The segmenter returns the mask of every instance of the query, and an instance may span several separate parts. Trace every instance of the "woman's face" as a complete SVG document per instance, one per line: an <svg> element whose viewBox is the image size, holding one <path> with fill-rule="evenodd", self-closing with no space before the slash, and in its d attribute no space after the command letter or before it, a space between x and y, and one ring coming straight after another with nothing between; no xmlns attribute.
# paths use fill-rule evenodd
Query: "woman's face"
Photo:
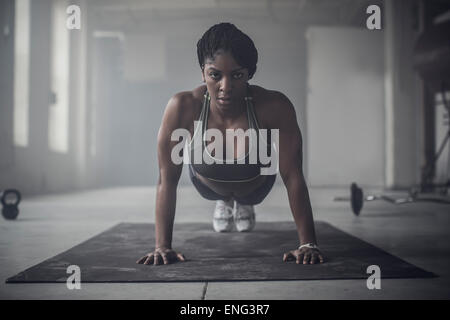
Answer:
<svg viewBox="0 0 450 320"><path fill-rule="evenodd" d="M202 75L203 81L206 83L207 89L211 97L211 101L216 104L219 108L224 110L229 109L241 104L245 99L248 77L248 69L241 66L236 62L230 52L219 51L214 55L214 59L206 59Z"/></svg>

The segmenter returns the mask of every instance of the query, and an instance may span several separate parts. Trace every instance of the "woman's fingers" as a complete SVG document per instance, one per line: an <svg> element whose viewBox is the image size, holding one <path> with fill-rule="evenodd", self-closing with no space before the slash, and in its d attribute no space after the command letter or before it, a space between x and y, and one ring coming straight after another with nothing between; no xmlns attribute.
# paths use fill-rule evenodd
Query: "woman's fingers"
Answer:
<svg viewBox="0 0 450 320"><path fill-rule="evenodd" d="M164 264L166 265L170 263L169 260L170 262L170 256L169 254L161 253L161 256Z"/></svg>
<svg viewBox="0 0 450 320"><path fill-rule="evenodd" d="M157 265L161 264L161 257L160 253L156 252L154 254L154 263L152 264Z"/></svg>
<svg viewBox="0 0 450 320"><path fill-rule="evenodd" d="M317 253L313 253L311 257L310 264L315 264L318 260L318 255Z"/></svg>
<svg viewBox="0 0 450 320"><path fill-rule="evenodd" d="M304 260L304 252L302 251L300 251L297 256L296 258L296 262L297 264L301 264Z"/></svg>
<svg viewBox="0 0 450 320"><path fill-rule="evenodd" d="M283 260L284 262L291 261L295 260L295 256L294 251L290 251L290 252L284 254L283 256Z"/></svg>
<svg viewBox="0 0 450 320"><path fill-rule="evenodd" d="M167 265L178 261L185 262L186 260L185 256L181 253L177 253L174 251L170 251L168 252L154 252L140 258L136 263L140 264L151 265L149 264L158 265L163 264ZM310 264L323 263L325 260L322 254L318 251L310 251L294 250L283 254L283 262L291 261L295 260L297 264Z"/></svg>
<svg viewBox="0 0 450 320"><path fill-rule="evenodd" d="M321 253L318 254L318 255L320 263L322 263L326 260L325 259Z"/></svg>
<svg viewBox="0 0 450 320"><path fill-rule="evenodd" d="M310 264L322 263L324 262L324 258L320 251L316 251L312 253L311 257Z"/></svg>
<svg viewBox="0 0 450 320"><path fill-rule="evenodd" d="M148 255L146 261L145 259L144 265L148 265L153 263L154 257L153 253L152 253Z"/></svg>
<svg viewBox="0 0 450 320"><path fill-rule="evenodd" d="M152 265L158 265L163 264L165 265L177 262L178 261L182 261L182 262L186 261L186 259L184 255L171 250L169 251L158 251L157 249L157 251L150 253L147 255L142 257L138 260L135 262L139 264Z"/></svg>
<svg viewBox="0 0 450 320"><path fill-rule="evenodd" d="M148 256L147 255L140 258L140 259L136 261L137 264L141 264L146 260Z"/></svg>
<svg viewBox="0 0 450 320"><path fill-rule="evenodd" d="M308 250L304 255L303 264L309 264L311 256L311 254Z"/></svg>
<svg viewBox="0 0 450 320"><path fill-rule="evenodd" d="M185 261L185 259L184 255L180 253L176 253L175 251L171 251L167 253L161 253L164 263L165 264L169 264L174 263L178 261Z"/></svg>
<svg viewBox="0 0 450 320"><path fill-rule="evenodd" d="M296 261L297 264L310 264L323 263L325 259L324 258L320 251L316 250L293 250L291 251L283 254L283 260L284 262L291 261Z"/></svg>

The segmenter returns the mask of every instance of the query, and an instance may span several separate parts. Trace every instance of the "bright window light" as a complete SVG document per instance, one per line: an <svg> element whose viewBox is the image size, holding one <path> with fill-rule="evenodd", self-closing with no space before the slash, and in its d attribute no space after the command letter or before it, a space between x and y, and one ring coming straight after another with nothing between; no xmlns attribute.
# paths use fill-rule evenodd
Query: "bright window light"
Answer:
<svg viewBox="0 0 450 320"><path fill-rule="evenodd" d="M51 44L51 99L49 106L48 135L49 150L57 152L64 153L68 153L69 131L69 35L69 31L66 26L66 22L67 16L66 9L68 5L67 1L53 0L52 11L52 27L51 31L52 35Z"/></svg>
<svg viewBox="0 0 450 320"><path fill-rule="evenodd" d="M23 147L27 147L29 142L29 74L30 52L30 0L15 0L15 20L14 59L14 100L13 123L14 131L13 135L14 145Z"/></svg>

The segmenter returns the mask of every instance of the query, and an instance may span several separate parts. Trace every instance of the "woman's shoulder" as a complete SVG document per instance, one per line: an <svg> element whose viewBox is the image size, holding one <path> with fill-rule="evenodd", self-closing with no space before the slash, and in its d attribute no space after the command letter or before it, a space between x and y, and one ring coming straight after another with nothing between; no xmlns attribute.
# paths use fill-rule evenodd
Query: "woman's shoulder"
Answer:
<svg viewBox="0 0 450 320"><path fill-rule="evenodd" d="M274 90L270 90L257 85L251 85L250 88L253 99L257 102L259 102L263 105L268 105L281 104L285 104L290 101L289 100L282 92Z"/></svg>
<svg viewBox="0 0 450 320"><path fill-rule="evenodd" d="M201 86L192 90L182 91L175 93L170 99L167 106L167 112L174 117L178 118L177 122L184 127L189 127L193 121L197 119L200 115L203 102L203 96L206 91L206 86Z"/></svg>
<svg viewBox="0 0 450 320"><path fill-rule="evenodd" d="M295 110L292 104L287 96L281 92L276 90L271 90L255 85L251 85L250 87L253 100L258 119L264 123L266 127L272 127L275 123L282 122L284 118L288 118L295 114Z"/></svg>
<svg viewBox="0 0 450 320"><path fill-rule="evenodd" d="M206 91L206 86L201 86L192 90L182 91L175 94L170 98L169 104L176 106L177 108L190 109L196 107L203 102L203 96Z"/></svg>

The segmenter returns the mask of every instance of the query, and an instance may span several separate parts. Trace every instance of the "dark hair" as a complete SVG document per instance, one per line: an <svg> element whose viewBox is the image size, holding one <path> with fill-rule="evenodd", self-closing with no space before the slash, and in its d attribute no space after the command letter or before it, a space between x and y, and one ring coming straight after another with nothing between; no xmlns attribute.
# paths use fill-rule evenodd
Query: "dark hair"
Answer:
<svg viewBox="0 0 450 320"><path fill-rule="evenodd" d="M249 74L249 78L252 78L256 70L256 66L258 58L258 52L252 40L234 25L230 23L220 23L213 26L205 32L201 38L197 43L197 52L199 64L202 69L204 68L205 60L209 58L213 59L215 54L218 50L229 51L239 65L248 69Z"/></svg>

